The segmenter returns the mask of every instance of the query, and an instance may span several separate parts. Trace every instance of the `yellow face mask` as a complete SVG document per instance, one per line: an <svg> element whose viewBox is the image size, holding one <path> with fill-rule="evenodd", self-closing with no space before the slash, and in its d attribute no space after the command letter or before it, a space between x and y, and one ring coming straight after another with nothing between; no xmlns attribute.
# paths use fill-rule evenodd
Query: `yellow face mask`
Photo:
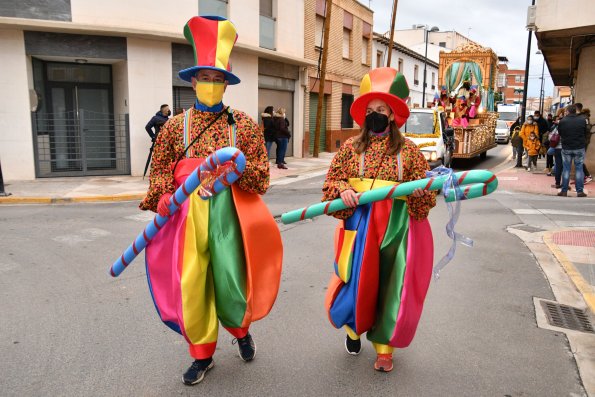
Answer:
<svg viewBox="0 0 595 397"><path fill-rule="evenodd" d="M216 82L197 82L195 89L197 98L199 102L209 107L219 104L222 100L225 88L225 84Z"/></svg>

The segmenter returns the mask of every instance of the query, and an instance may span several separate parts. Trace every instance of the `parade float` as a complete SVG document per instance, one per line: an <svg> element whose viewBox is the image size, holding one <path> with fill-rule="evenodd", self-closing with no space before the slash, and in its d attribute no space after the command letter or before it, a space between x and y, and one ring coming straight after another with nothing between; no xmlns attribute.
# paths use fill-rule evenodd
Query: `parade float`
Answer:
<svg viewBox="0 0 595 397"><path fill-rule="evenodd" d="M440 51L439 68L439 84L449 95L450 101L445 109L437 101L436 106L436 111L446 111L448 124L454 129L454 143L452 158L471 158L478 155L485 159L487 151L497 146L495 139L495 130L498 113L494 111L494 92L497 75L497 55L489 48L482 47L474 43L467 43L448 53Z"/></svg>

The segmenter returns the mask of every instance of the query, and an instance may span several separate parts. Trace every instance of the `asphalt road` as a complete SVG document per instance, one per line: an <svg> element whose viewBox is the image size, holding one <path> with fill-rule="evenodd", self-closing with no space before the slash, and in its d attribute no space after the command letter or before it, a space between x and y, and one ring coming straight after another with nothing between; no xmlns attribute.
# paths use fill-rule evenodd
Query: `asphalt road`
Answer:
<svg viewBox="0 0 595 397"><path fill-rule="evenodd" d="M409 348L395 352L395 370L387 375L372 370L375 354L366 340L361 356L348 356L343 347L344 333L330 326L324 308L326 285L332 270L332 237L335 221L328 216L288 226L280 225L285 248L282 282L277 301L269 317L254 324L251 330L257 345L257 358L251 363L240 362L231 336L222 329L213 369L199 386L185 387L180 376L191 362L184 339L160 323L148 291L142 256L116 280L107 275L108 268L149 218L131 203L0 207L0 382L2 395L19 396L62 395L70 396L257 395L308 395L493 396L563 396L584 394L565 335L537 328L532 301L533 296L552 299L551 290L531 253L516 237L506 232L506 226L522 223L511 207L538 198L497 193L485 198L463 202L464 210L456 230L474 239L474 248L458 247L456 257L443 272L440 280L431 284L417 336ZM265 198L274 213L319 201L322 178L318 177L272 188ZM442 200L430 214L438 260L450 246L444 230L448 212ZM509 147L500 146L490 157L473 165L484 169L498 165Z"/></svg>

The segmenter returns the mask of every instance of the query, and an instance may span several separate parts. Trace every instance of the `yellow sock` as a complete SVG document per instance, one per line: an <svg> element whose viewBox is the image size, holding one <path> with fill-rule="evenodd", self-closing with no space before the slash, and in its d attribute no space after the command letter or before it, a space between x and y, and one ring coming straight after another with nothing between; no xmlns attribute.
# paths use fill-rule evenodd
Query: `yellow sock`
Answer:
<svg viewBox="0 0 595 397"><path fill-rule="evenodd" d="M388 345L376 343L372 342L375 350L376 350L377 354L392 354L394 349L393 347Z"/></svg>
<svg viewBox="0 0 595 397"><path fill-rule="evenodd" d="M346 332L350 339L355 340L361 339L359 338L361 337L354 332L349 326L345 325L344 327Z"/></svg>

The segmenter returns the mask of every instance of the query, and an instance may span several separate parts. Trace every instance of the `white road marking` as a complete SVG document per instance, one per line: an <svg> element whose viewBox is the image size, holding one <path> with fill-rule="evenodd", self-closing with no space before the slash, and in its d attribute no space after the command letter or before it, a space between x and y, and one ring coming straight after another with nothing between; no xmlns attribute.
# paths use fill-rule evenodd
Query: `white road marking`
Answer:
<svg viewBox="0 0 595 397"><path fill-rule="evenodd" d="M95 228L90 228L82 230L82 234L89 236L91 238L103 237L107 236L111 234L109 231L101 229Z"/></svg>
<svg viewBox="0 0 595 397"><path fill-rule="evenodd" d="M595 213L587 212L569 211L553 209L513 209L513 212L518 215L559 215L576 216L580 216L595 217Z"/></svg>
<svg viewBox="0 0 595 397"><path fill-rule="evenodd" d="M89 239L79 235L70 234L72 235L68 235L56 236L55 237L51 239L53 240L60 243L64 243L69 245L73 245L73 246L83 242L89 242L93 239Z"/></svg>
<svg viewBox="0 0 595 397"><path fill-rule="evenodd" d="M124 217L126 218L124 219L129 219L135 221L143 222L147 222L151 221L154 217L156 215L152 212L148 211L143 211L136 214Z"/></svg>
<svg viewBox="0 0 595 397"><path fill-rule="evenodd" d="M293 178L285 178L274 180L269 184L272 186L285 185L304 180L313 178L318 176L325 175L326 175L327 171L326 169L324 170L319 170L297 176L299 177Z"/></svg>

